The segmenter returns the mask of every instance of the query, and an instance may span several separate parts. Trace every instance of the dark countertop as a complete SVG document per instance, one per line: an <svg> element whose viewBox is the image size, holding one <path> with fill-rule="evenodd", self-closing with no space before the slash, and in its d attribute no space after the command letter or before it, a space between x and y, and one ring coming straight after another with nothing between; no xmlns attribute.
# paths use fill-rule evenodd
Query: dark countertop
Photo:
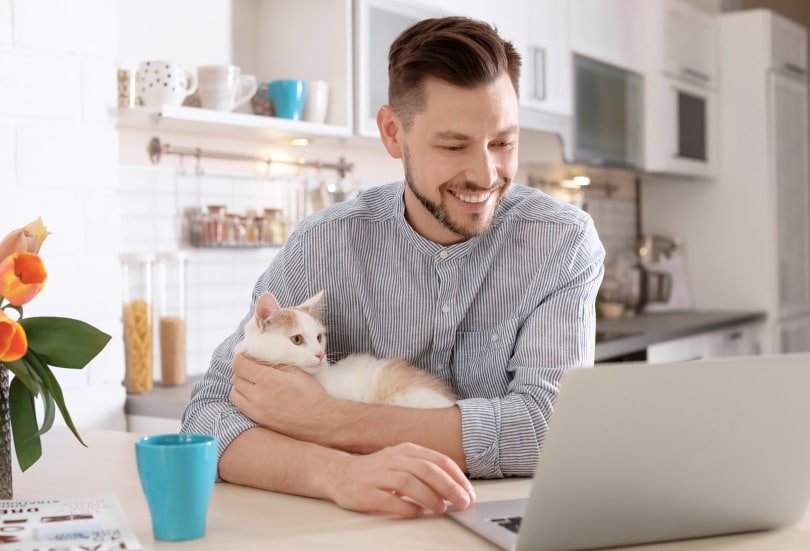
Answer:
<svg viewBox="0 0 810 551"><path fill-rule="evenodd" d="M683 311L667 313L642 314L635 317L612 320L598 319L597 324L597 341L595 357L596 362L644 350L654 344L702 333L719 330L736 325L761 321L765 320L765 313L761 311ZM615 335L622 334L628 336L599 342L599 333Z"/></svg>
<svg viewBox="0 0 810 551"><path fill-rule="evenodd" d="M764 320L765 316L764 312L748 311L688 311L669 313L647 314L616 320L597 320L597 334L628 335L602 342L597 342L595 357L596 362L645 350L650 345L696 334L718 330L736 325ZM175 419L180 419L190 396L192 384L203 376L190 376L186 384L177 386L166 386L156 383L151 391L139 394L128 394L125 403L125 414Z"/></svg>

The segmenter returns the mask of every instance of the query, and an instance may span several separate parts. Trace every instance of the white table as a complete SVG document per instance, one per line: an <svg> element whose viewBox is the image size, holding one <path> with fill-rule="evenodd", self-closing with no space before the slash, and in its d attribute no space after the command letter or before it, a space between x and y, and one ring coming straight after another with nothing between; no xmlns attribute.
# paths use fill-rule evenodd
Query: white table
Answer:
<svg viewBox="0 0 810 551"><path fill-rule="evenodd" d="M263 491L222 483L215 486L208 518L207 534L203 539L176 543L155 541L152 536L149 512L141 490L136 469L133 443L139 436L132 433L85 429L80 433L90 448L83 448L66 428L55 427L43 437L43 457L25 473L14 470L14 499L25 499L64 496L92 496L111 492L117 495L132 527L145 549L198 550L216 549L263 550L300 550L317 549L340 550L459 550L496 549L488 543L445 517L399 520L345 511L329 502ZM810 514L799 524L783 530L634 547L632 551L732 550L737 551L810 551ZM529 483L528 479L509 479L497 481L478 481L475 485L479 501L528 495Z"/></svg>

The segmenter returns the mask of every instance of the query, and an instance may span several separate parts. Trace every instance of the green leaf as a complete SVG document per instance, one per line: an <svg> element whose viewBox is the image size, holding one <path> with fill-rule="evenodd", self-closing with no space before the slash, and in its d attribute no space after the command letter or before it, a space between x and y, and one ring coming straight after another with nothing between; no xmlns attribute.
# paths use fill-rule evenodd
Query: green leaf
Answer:
<svg viewBox="0 0 810 551"><path fill-rule="evenodd" d="M43 407L43 421L41 427L37 430L36 436L40 436L44 434L52 428L55 418L55 414L54 399L50 393L43 393L42 397Z"/></svg>
<svg viewBox="0 0 810 551"><path fill-rule="evenodd" d="M13 440L19 466L23 472L36 462L42 455L41 441L37 433L37 423L34 402L34 396L21 380L15 377L11 382L9 392L9 402Z"/></svg>
<svg viewBox="0 0 810 551"><path fill-rule="evenodd" d="M60 367L76 369L82 369L103 349L110 340L111 336L82 321L63 317L29 317L19 321L26 333L29 349L34 351L49 365Z"/></svg>
<svg viewBox="0 0 810 551"><path fill-rule="evenodd" d="M44 385L43 392L43 399L46 393L51 396L59 409L62 416L66 424L80 443L87 447L81 438L70 416L65 403L62 390L56 378L53 374L48 366L38 354L29 350L31 354L31 365L42 380Z"/></svg>
<svg viewBox="0 0 810 551"><path fill-rule="evenodd" d="M17 360L4 362L7 368L35 395L39 394L40 390L40 379L32 369L29 364L24 358Z"/></svg>

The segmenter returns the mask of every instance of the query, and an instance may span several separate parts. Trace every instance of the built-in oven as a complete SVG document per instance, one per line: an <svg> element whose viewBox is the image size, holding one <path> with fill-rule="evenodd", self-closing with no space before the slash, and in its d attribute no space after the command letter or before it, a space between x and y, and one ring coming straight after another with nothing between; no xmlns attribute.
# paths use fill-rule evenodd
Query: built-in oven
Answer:
<svg viewBox="0 0 810 551"><path fill-rule="evenodd" d="M716 92L702 82L699 74L676 77L665 74L650 74L645 76L645 140L644 171L705 177L713 175L717 164L713 121L715 116Z"/></svg>

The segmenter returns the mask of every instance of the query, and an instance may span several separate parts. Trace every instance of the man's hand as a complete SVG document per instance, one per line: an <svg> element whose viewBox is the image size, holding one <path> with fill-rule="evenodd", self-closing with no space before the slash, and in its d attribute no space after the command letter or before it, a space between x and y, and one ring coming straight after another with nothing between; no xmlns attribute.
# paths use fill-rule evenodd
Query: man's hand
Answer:
<svg viewBox="0 0 810 551"><path fill-rule="evenodd" d="M242 354L236 354L233 360L232 390L229 397L231 401L243 414L257 423L272 430L298 438L311 438L322 424L324 416L328 415L327 402L331 399L326 393L322 385L312 376L293 366L261 364Z"/></svg>
<svg viewBox="0 0 810 551"><path fill-rule="evenodd" d="M450 504L463 510L473 503L475 495L472 485L454 461L439 452L411 443L404 443L366 455L347 455L330 465L325 474L325 487L330 498L341 507L355 511L388 514L409 518L421 516L427 513L444 513Z"/></svg>

